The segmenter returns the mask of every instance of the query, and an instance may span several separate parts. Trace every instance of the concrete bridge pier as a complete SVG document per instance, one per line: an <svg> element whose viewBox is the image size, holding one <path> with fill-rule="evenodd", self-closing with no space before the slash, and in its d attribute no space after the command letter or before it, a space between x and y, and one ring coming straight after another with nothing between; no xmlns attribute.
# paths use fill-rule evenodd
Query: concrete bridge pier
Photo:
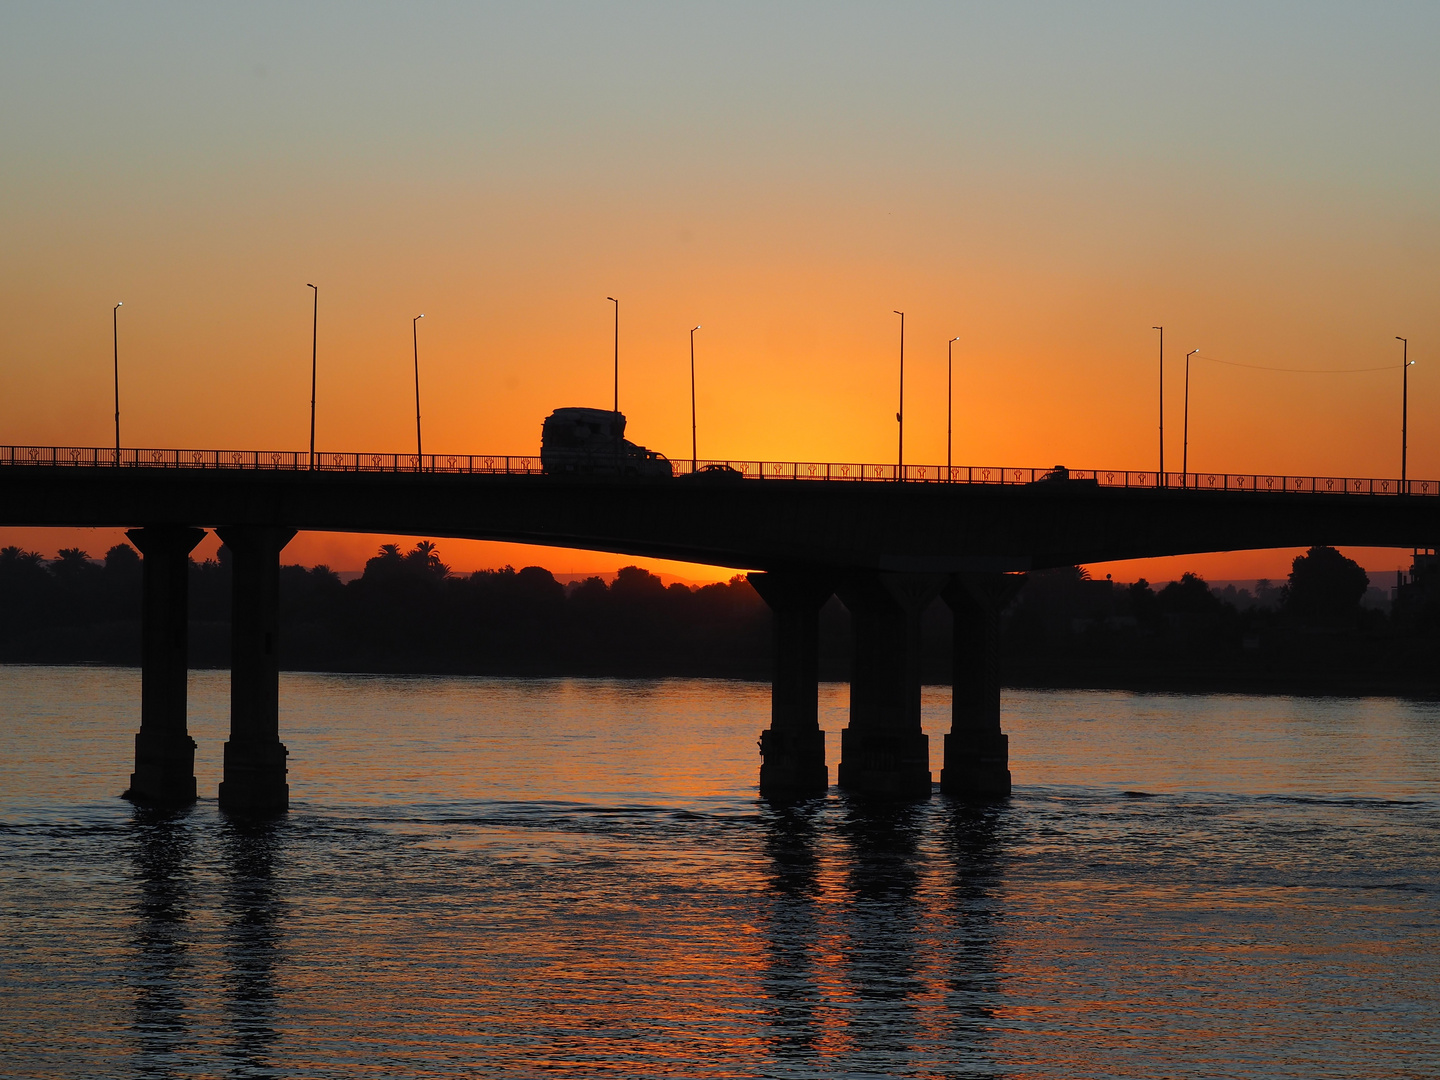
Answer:
<svg viewBox="0 0 1440 1080"><path fill-rule="evenodd" d="M818 613L834 591L835 575L823 572L777 571L747 574L748 580L773 611L774 659L771 726L760 735L760 789L762 797L784 800L824 795L830 785L825 753L825 732L818 728Z"/></svg>
<svg viewBox="0 0 1440 1080"><path fill-rule="evenodd" d="M920 616L947 580L942 575L856 571L844 578L836 592L852 616L854 643L850 722L842 732L839 786L857 794L899 798L928 798L931 791L928 738L921 729Z"/></svg>
<svg viewBox="0 0 1440 1080"><path fill-rule="evenodd" d="M973 802L1006 798L1011 793L1011 775L1008 768L1008 736L1003 733L1000 722L1000 613L1024 584L1024 574L961 573L954 576L941 595L954 614L954 659L952 697L952 731L945 736L941 792Z"/></svg>
<svg viewBox="0 0 1440 1080"><path fill-rule="evenodd" d="M141 725L135 740L135 765L125 797L146 805L184 805L195 802L194 756L196 745L187 730L188 629L188 588L189 554L205 535L204 529L175 526L150 526L127 531L127 536L143 556Z"/></svg>
<svg viewBox="0 0 1440 1080"><path fill-rule="evenodd" d="M288 807L287 750L278 737L279 555L296 530L266 526L224 527L215 530L232 555L231 697L231 733L224 749L223 779L219 787L220 808L234 814L260 815L284 812Z"/></svg>

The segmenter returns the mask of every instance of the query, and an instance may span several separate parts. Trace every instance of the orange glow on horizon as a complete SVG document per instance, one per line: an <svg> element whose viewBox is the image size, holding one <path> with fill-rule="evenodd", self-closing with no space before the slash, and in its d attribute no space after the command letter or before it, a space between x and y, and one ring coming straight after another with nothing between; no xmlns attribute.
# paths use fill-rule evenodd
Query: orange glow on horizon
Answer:
<svg viewBox="0 0 1440 1080"><path fill-rule="evenodd" d="M261 35L218 10L150 35L116 13L94 12L87 36L58 33L43 10L11 12L6 78L27 109L0 118L13 162L0 215L0 443L105 446L113 442L112 307L118 298L120 433L125 446L300 450L310 441L312 282L318 287L317 449L408 453L414 446L417 353L424 446L435 453L535 454L543 417L557 406L611 403L614 296L619 302L619 402L634 440L677 459L691 456L690 329L695 332L697 450L703 458L891 463L897 452L899 309L905 311L905 459L987 466L1155 469L1159 452L1157 324L1165 325L1165 464L1181 464L1185 353L1201 345L1189 375L1189 459L1192 470L1396 477L1400 460L1401 343L1409 337L1409 476L1439 479L1440 218L1436 218L1434 66L1388 43L1434 39L1412 16L1377 13L1345 34L1388 44L1347 61L1366 77L1338 80L1333 57L1279 14L1251 13L1242 49L1229 17L1151 13L1126 30L1152 38L1150 49L1087 18L935 8L880 20L863 13L648 17L575 11L564 30L537 13L504 18L478 9L402 19L378 9L343 22L294 12L283 35ZM345 538L297 537L290 558L352 565L362 552ZM578 558L449 544L457 566ZM1142 55L1207 72L1224 57L1227 78L1157 78ZM954 345L953 447L947 447L947 341Z"/></svg>

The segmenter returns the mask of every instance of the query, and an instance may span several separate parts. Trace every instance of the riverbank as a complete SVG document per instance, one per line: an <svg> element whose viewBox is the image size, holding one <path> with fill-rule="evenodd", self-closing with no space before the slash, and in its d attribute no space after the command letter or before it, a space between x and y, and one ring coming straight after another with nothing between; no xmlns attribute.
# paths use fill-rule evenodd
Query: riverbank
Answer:
<svg viewBox="0 0 1440 1080"><path fill-rule="evenodd" d="M1006 663L1001 683L1006 691L1091 691L1201 695L1208 694L1352 698L1391 697L1417 701L1440 701L1440 678L1433 667L1429 673L1383 676L1329 668L1306 672L1276 670L1172 671L1106 670L1030 660ZM682 679L713 679L769 686L769 670L746 666L736 670L646 670L632 667L621 670L600 670L592 665L576 670L448 670L437 668L281 667L288 674L351 675L386 677L429 677L615 680L619 679L673 680ZM93 659L39 661L0 659L0 667L111 667L139 669L138 658L130 662ZM847 684L848 672L824 671L822 682ZM949 688L950 678L931 676L922 680L925 687ZM227 671L229 664L191 664L192 671Z"/></svg>

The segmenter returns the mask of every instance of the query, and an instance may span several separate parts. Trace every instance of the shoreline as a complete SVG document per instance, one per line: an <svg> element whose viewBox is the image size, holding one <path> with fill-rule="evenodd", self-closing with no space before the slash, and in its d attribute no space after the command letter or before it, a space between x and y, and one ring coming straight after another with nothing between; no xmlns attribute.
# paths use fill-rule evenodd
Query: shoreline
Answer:
<svg viewBox="0 0 1440 1080"><path fill-rule="evenodd" d="M1380 697L1427 701L1440 699L1440 680L1330 679L1278 675L1268 678L1247 675L1206 679L1191 677L1148 678L1131 674L1127 676L1081 678L1009 678L1002 681L1002 690L1083 691L1192 696L1228 695L1254 697L1353 698ZM481 671L350 668L281 668L281 674L370 676L396 678L524 679L531 680L707 680L770 685L769 675L707 672L573 671ZM3 667L68 667L140 670L140 664L94 660L6 660L0 660ZM225 666L195 665L190 671L229 671ZM950 687L949 681L924 681L924 687ZM848 684L848 678L820 679L822 683Z"/></svg>

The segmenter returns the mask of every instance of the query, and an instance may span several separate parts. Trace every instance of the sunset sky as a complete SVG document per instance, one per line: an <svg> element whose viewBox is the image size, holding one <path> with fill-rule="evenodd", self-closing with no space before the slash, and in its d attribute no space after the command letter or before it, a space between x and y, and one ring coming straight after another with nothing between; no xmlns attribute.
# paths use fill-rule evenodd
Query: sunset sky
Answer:
<svg viewBox="0 0 1440 1080"><path fill-rule="evenodd" d="M1184 352L1202 349L1191 370L1190 459L1193 469L1395 477L1400 471L1400 334L1410 337L1410 477L1440 477L1440 5L957 5L398 5L4 5L0 22L0 443L99 446L112 441L111 316L120 309L121 429L126 446L303 449L308 442L312 281L319 286L318 444L321 449L403 451L414 447L411 317L424 311L419 341L426 450L532 454L551 408L611 402L612 304L620 298L620 400L635 440L677 458L690 456L688 331L696 324L700 456L853 462L894 460L899 308L906 311L907 460L944 463L946 340L955 336L955 461L960 464L1154 469L1157 455L1157 323L1166 326L1167 464L1179 468ZM1291 553L1267 552L1092 567L1117 576L1283 577ZM441 549L457 569L538 562L560 572L615 568L617 556L449 541ZM356 570L383 538L302 535L285 559ZM98 555L118 535L9 530L0 539L44 551L76 541ZM1401 552L1354 552L1373 571L1409 562ZM729 571L647 563L699 581Z"/></svg>

